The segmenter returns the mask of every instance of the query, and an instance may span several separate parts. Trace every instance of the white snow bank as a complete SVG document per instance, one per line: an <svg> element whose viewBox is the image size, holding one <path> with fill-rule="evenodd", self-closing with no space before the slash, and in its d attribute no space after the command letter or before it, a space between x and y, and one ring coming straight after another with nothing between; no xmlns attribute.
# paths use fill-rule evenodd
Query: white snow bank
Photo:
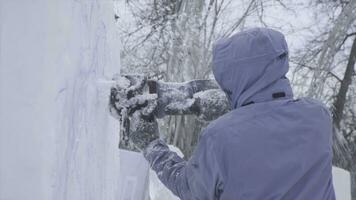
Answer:
<svg viewBox="0 0 356 200"><path fill-rule="evenodd" d="M351 200L351 185L350 174L348 171L335 167L333 167L333 181L334 187L336 194L336 199L339 200Z"/></svg>
<svg viewBox="0 0 356 200"><path fill-rule="evenodd" d="M119 200L148 200L149 194L148 196L149 172L149 166L147 161L146 161L141 153L130 151L120 149L119 158L120 156L120 173L119 171L120 181L118 187L120 190L120 195Z"/></svg>

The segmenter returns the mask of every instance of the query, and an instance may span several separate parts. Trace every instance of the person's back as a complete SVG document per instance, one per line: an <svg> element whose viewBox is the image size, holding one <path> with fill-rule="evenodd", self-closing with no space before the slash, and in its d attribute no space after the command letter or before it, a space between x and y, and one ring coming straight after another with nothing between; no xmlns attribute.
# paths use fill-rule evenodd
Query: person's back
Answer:
<svg viewBox="0 0 356 200"><path fill-rule="evenodd" d="M220 199L244 199L253 200L272 199L283 199L287 200L294 199L305 199L322 200L335 199L332 183L331 170L331 134L330 117L327 110L316 102L308 99L293 100L289 99L283 99L249 105L233 111L222 117L210 125L210 136L205 137L213 137L219 147L216 153L224 184Z"/></svg>
<svg viewBox="0 0 356 200"><path fill-rule="evenodd" d="M144 155L158 175L161 181L176 195L185 200L197 199L202 200L214 199L231 200L334 200L335 196L332 182L331 147L332 139L331 117L329 111L320 103L314 100L305 98L294 99L292 90L288 80L285 76L288 71L288 48L283 35L276 31L264 28L256 28L236 34L229 38L216 42L213 49L213 72L216 80L228 98L231 107L231 111L212 122L204 129L197 146L191 158L187 162L170 151L163 141L157 140L151 142L145 150Z"/></svg>

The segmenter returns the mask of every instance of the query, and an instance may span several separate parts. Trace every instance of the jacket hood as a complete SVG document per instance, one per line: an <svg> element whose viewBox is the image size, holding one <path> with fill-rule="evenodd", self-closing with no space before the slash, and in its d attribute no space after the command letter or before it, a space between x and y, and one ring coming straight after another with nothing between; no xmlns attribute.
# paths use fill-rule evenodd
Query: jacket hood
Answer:
<svg viewBox="0 0 356 200"><path fill-rule="evenodd" d="M229 38L219 39L213 46L213 73L216 80L229 99L231 109L237 108L250 103L255 103L272 100L277 97L286 98L292 98L293 96L289 81L285 76L288 71L288 47L283 34L274 30L266 28L254 28L235 34Z"/></svg>

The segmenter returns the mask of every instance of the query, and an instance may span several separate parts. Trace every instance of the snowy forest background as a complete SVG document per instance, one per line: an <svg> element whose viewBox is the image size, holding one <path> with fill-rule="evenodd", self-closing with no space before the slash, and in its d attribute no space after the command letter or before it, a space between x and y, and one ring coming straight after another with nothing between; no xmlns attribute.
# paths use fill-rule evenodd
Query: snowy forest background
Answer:
<svg viewBox="0 0 356 200"><path fill-rule="evenodd" d="M0 199L120 199L120 157L117 151L119 124L108 115L107 104L111 77L117 73L141 73L160 80L179 82L195 79L213 79L211 72L211 48L214 41L250 27L261 26L274 28L284 33L290 48L290 71L288 75L296 97L307 96L319 99L327 105L333 113L334 127L334 165L351 172L352 199L356 200L356 86L355 82L356 40L356 0L303 0L299 1L285 0L104 0L22 1L0 0ZM181 149L187 159L194 149L202 124L192 116L172 116L160 121L160 130L167 142Z"/></svg>

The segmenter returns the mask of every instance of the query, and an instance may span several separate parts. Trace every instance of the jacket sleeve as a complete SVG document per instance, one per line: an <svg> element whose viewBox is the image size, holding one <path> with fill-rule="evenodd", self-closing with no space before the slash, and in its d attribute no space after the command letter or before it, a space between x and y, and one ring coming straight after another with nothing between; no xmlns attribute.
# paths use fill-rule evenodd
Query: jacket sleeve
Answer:
<svg viewBox="0 0 356 200"><path fill-rule="evenodd" d="M185 161L174 152L170 151L167 145L161 140L156 140L150 143L150 144L144 151L144 155L150 164L151 168L155 171L163 184L182 200L195 200L216 199L220 192L219 185L219 172L213 144L212 145L212 140L202 136L193 154L189 160Z"/></svg>

